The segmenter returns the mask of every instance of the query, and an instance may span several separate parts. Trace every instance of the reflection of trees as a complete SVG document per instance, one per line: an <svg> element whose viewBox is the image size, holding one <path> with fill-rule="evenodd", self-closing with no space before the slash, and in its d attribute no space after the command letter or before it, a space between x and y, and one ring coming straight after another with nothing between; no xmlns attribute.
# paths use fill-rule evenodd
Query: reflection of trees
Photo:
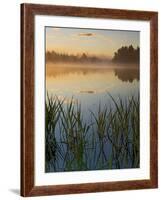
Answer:
<svg viewBox="0 0 162 200"><path fill-rule="evenodd" d="M123 46L117 50L118 51L114 53L114 56L112 60L113 62L128 63L139 63L139 54L140 50L138 46L136 50L131 44L129 47L125 46Z"/></svg>
<svg viewBox="0 0 162 200"><path fill-rule="evenodd" d="M78 74L85 75L99 73L107 73L108 71L112 71L112 69L102 68L90 68L86 67L88 68L74 67L48 67L48 64L46 67L46 74L47 76L51 76L55 77L65 75L74 74Z"/></svg>
<svg viewBox="0 0 162 200"><path fill-rule="evenodd" d="M52 66L48 66L48 63L46 66L46 76L51 77L65 76L70 74L83 75L85 76L91 74L100 74L113 73L114 71L115 76L122 81L134 82L132 81L135 80L139 80L139 68L134 66L127 66L127 68L123 66L118 66L118 68L99 68L101 67L96 68L92 68L87 66L87 68L77 67L72 67L66 66L68 67L62 67L58 66L54 67L52 64Z"/></svg>
<svg viewBox="0 0 162 200"><path fill-rule="evenodd" d="M123 69L114 69L115 75L116 76L121 80L127 82L125 81L132 82L136 79L137 80L139 80L139 69L137 68L130 69L126 69L122 68Z"/></svg>

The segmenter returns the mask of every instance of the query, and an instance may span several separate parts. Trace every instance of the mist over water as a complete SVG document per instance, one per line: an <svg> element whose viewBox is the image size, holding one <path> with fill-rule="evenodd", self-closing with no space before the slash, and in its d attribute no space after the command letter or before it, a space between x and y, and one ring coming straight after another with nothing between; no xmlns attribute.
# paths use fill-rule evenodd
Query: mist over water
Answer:
<svg viewBox="0 0 162 200"><path fill-rule="evenodd" d="M65 104L69 102L73 96L73 101L80 103L85 113L87 109L95 110L96 107L98 107L99 103L104 106L108 99L111 103L110 97L108 95L109 92L114 98L122 97L120 98L128 98L134 95L139 95L139 70L137 65L122 65L112 64L106 65L88 64L84 65L79 64L75 64L57 63L58 64L47 63L46 68L46 91L51 95L57 95L61 99L66 98Z"/></svg>

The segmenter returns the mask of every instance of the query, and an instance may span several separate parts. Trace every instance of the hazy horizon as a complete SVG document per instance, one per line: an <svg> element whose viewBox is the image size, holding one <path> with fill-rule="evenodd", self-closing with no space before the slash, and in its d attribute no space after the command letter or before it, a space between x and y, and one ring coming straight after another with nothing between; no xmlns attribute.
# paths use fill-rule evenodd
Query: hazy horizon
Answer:
<svg viewBox="0 0 162 200"><path fill-rule="evenodd" d="M92 29L70 28L50 27L46 27L45 32L46 30L46 52L49 51L54 51L58 53L69 54L77 56L77 55L81 55L84 53L87 55L91 56L95 56L103 58L112 59L113 56L115 52L118 49L123 46L127 46L132 45L136 49L139 45L139 32L137 31L109 30Z"/></svg>

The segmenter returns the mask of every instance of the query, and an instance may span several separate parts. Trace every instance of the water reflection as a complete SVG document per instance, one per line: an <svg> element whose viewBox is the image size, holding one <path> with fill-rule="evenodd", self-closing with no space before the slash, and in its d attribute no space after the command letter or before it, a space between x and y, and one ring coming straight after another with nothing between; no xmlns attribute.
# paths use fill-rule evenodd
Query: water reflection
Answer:
<svg viewBox="0 0 162 200"><path fill-rule="evenodd" d="M139 80L139 69L137 68L130 69L126 68L127 69L122 68L124 69L114 69L115 76L117 76L120 80L124 81L128 82L127 81L131 83L135 80Z"/></svg>
<svg viewBox="0 0 162 200"><path fill-rule="evenodd" d="M138 144L134 145L134 141L130 144L133 132L137 133L136 139L139 133L138 111L139 104L138 100L139 90L139 71L138 67L132 66L127 66L125 67L117 65L107 66L87 65L83 66L83 65L47 64L46 69L46 91L49 95L54 97L54 105L59 105L59 113L57 116L59 120L55 127L54 136L58 146L62 156L53 161L46 167L46 172L72 171L104 169L134 168L139 167ZM110 132L104 132L104 134L100 134L100 128L103 130L100 124L107 127L108 123L113 123ZM137 152L137 156L129 158L125 149L131 152L133 147L137 147L132 152ZM122 118L120 112L117 114L120 110L114 105L114 99L117 104L122 105ZM116 143L115 144L115 148L113 151L114 145L113 139L117 143L117 145L122 147L122 151L116 150ZM123 149L123 138L127 136L126 143L127 147ZM117 153L121 153L123 154L116 161L115 156L118 158ZM134 120L136 120L136 131L134 131ZM137 113L131 113L135 111L134 107L129 107L134 105L137 110ZM127 126L124 117L126 113ZM113 101L109 94L113 95ZM78 159L74 160L75 155ZM117 130L119 134L115 134ZM83 149L79 149L84 145ZM74 165L70 164L74 161ZM119 123L119 118L122 121ZM81 159L85 162L80 162ZM49 115L51 112L49 108ZM133 115L136 119L132 118ZM105 118L108 121L104 121ZM119 136L116 138L113 136ZM52 144L53 147L56 144ZM113 120L110 119L111 116ZM129 126L129 128L124 128Z"/></svg>
<svg viewBox="0 0 162 200"><path fill-rule="evenodd" d="M65 98L68 99L64 103L70 102L71 98L76 102L80 103L84 112L85 112L89 109L95 110L99 103L103 106L110 99L107 94L110 93L114 98L118 98L119 96L124 99L124 98L128 98L132 96L137 96L139 93L139 70L137 66L129 65L130 66L111 65L107 66L102 65L100 66L92 64L87 65L75 64L58 64L46 64L46 91L51 95L56 95L63 99Z"/></svg>
<svg viewBox="0 0 162 200"><path fill-rule="evenodd" d="M132 83L135 80L139 81L139 70L138 66L127 66L125 67L117 65L103 66L100 67L95 65L86 65L84 68L83 66L79 64L75 65L73 64L69 65L65 64L58 65L51 64L47 64L46 69L46 74L47 78L50 77L57 78L55 77L63 76L61 77L66 76L70 74L81 75L97 74L102 74L109 73L113 72L115 76L119 79L124 82L124 81ZM91 92L92 91L88 92L91 93Z"/></svg>

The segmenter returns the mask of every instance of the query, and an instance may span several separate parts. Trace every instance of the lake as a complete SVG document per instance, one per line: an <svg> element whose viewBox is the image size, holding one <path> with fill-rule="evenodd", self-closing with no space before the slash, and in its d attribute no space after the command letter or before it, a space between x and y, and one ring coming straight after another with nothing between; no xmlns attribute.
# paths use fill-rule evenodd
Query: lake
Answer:
<svg viewBox="0 0 162 200"><path fill-rule="evenodd" d="M85 113L87 109L89 109L94 111L97 106L98 108L99 102L103 107L105 104L105 102L110 101L111 103L111 99L108 94L109 93L115 98L121 97L122 98L128 98L135 95L138 95L139 91L139 71L137 66L129 66L124 67L119 65L102 66L92 65L87 65L84 67L78 64L47 64L46 69L46 91L51 95L57 95L60 100L66 98L65 103L71 102L70 101L73 96L73 101L80 103Z"/></svg>
<svg viewBox="0 0 162 200"><path fill-rule="evenodd" d="M139 96L139 71L138 66L134 65L127 65L123 66L122 64L115 65L110 63L106 65L103 64L99 66L96 64L85 64L85 66L80 64L52 63L46 63L46 90L49 96L57 96L58 100L63 101L63 105L65 108L72 102L77 105L81 105L81 111L84 123L91 124L92 118L92 114L97 115L99 109L104 111L105 107L107 110L114 109L114 103L110 95L114 98L116 102L121 100L125 102L133 97L135 98ZM88 131L88 133L83 140L90 141L95 141L95 148L91 147L94 146L90 143L86 150L87 151L83 155L82 160L86 160L87 164L87 168L90 170L102 169L106 169L109 167L104 163L107 163L112 154L113 148L112 144L108 138L103 138L103 147L102 145L103 154L100 159L101 149L100 142L100 138L96 139L97 140L91 138L95 136L97 138L97 129L95 126L95 131L93 130ZM77 159L74 163L74 167L72 167L68 170L69 163L65 168L65 160L58 156L57 165L51 163L46 170L46 172L63 171L77 171L85 169L82 165L83 169L78 167L76 163L80 163ZM63 128L60 129L60 126L58 122L55 131L55 136L60 149L63 149L62 153L62 157L65 157L67 155L68 147L66 143L61 141L65 138L66 133L63 133ZM124 159L127 159L127 165L123 164L120 164L120 168L131 168L139 166L139 162L137 160L137 164L132 164L131 158L128 158L128 154L123 150ZM130 126L129 131L129 135L126 140L132 140L134 132L133 134L132 129L133 131L132 125L129 118L128 126ZM119 168L115 159L112 162L110 169L114 169ZM120 137L118 140L119 145L122 145L121 140L124 132L120 131ZM131 152L135 145L133 144L127 145L127 149ZM71 151L69 159L73 160L73 156L74 152ZM137 115L133 113L133 121ZM94 163L98 162L99 158L99 166ZM137 121L137 131L139 125ZM137 136L139 135L138 131L136 132ZM138 151L139 145L136 146L137 149ZM122 163L123 158L122 157L120 162ZM65 140L68 140L67 135ZM78 136L72 137L74 139ZM136 161L139 157L137 155ZM90 155L89 157L86 155ZM56 163L56 159L54 162Z"/></svg>

